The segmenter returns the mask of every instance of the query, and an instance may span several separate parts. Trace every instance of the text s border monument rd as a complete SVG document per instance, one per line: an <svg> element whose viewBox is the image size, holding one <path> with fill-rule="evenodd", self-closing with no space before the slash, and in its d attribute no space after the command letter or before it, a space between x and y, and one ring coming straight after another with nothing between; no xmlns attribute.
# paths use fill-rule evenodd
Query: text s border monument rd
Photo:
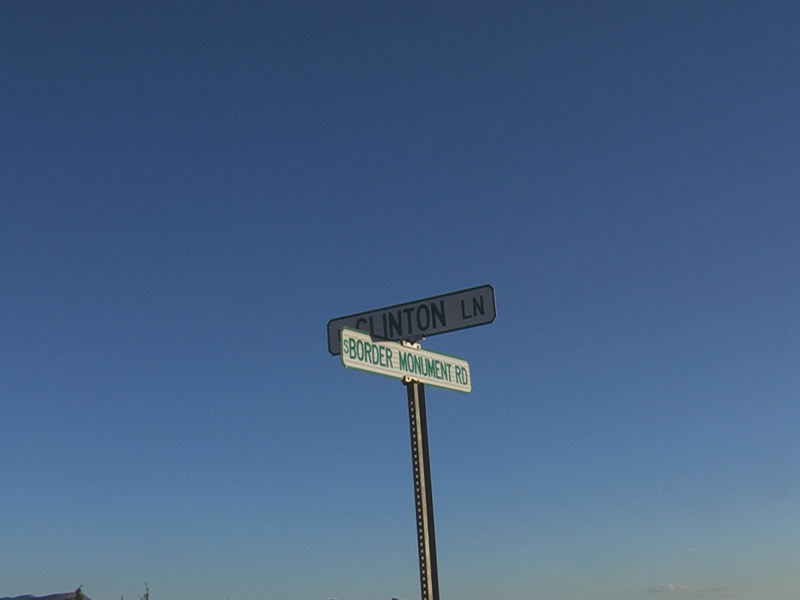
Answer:
<svg viewBox="0 0 800 600"><path fill-rule="evenodd" d="M420 348L418 344L412 344L374 339L367 333L344 326L341 330L341 361L346 368L352 368L399 379L409 378L430 385L470 394L472 388L471 375L467 361L453 356Z"/></svg>
<svg viewBox="0 0 800 600"><path fill-rule="evenodd" d="M347 327L368 333L375 339L390 340L416 340L434 335L491 323L495 320L496 312L494 288L489 284L442 295L336 318L328 322L328 348L331 355L340 354L340 329Z"/></svg>

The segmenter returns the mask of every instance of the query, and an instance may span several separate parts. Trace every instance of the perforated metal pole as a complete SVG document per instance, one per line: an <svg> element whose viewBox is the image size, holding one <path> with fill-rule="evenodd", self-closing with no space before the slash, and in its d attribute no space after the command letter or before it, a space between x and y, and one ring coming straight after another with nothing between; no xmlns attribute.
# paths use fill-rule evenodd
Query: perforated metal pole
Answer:
<svg viewBox="0 0 800 600"><path fill-rule="evenodd" d="M428 440L424 384L414 381L403 381L407 388L415 498L421 593L422 600L439 600L438 572L437 567L431 475L428 448Z"/></svg>

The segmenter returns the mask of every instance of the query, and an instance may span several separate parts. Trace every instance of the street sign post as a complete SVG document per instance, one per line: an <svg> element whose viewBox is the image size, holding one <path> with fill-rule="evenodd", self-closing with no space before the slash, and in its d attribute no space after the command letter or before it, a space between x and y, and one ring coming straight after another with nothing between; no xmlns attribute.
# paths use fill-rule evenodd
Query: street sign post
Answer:
<svg viewBox="0 0 800 600"><path fill-rule="evenodd" d="M438 570L436 549L431 470L429 456L427 422L424 384L414 381L405 382L407 392L415 499L418 546L418 557L420 577L421 600L439 600Z"/></svg>
<svg viewBox="0 0 800 600"><path fill-rule="evenodd" d="M401 340L416 341L425 337L491 323L495 320L496 312L494 289L490 284L433 297L333 319L328 322L328 346L330 354L335 355L340 353L339 331L345 326L370 333L373 337L387 340Z"/></svg>
<svg viewBox="0 0 800 600"><path fill-rule="evenodd" d="M346 367L402 379L407 391L414 482L421 594L422 600L439 600L438 574L425 398L425 384L467 393L471 392L472 382L468 363L464 360L444 354L422 349L416 342L425 337L493 322L496 315L494 290L490 284L439 296L333 319L328 322L328 350L333 355L341 354L341 362Z"/></svg>
<svg viewBox="0 0 800 600"><path fill-rule="evenodd" d="M414 344L377 340L367 333L344 326L340 331L341 349L341 361L344 366L400 379L413 380L456 391L468 393L473 389L469 365L466 360L420 348L418 344Z"/></svg>

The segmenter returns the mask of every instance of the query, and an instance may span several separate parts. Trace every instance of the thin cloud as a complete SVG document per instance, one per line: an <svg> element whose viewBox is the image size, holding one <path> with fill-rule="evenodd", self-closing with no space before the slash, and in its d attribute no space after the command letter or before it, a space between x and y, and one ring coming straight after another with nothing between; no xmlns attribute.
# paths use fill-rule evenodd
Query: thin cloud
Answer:
<svg viewBox="0 0 800 600"><path fill-rule="evenodd" d="M675 584L669 583L664 585L652 587L645 590L645 593L660 593L680 591L690 591L690 586L683 584Z"/></svg>
<svg viewBox="0 0 800 600"><path fill-rule="evenodd" d="M667 584L651 587L643 591L648 594L653 593L658 594L667 593L676 593L693 597L720 597L725 598L734 597L751 588L747 586L707 586L692 584L679 584L667 583Z"/></svg>

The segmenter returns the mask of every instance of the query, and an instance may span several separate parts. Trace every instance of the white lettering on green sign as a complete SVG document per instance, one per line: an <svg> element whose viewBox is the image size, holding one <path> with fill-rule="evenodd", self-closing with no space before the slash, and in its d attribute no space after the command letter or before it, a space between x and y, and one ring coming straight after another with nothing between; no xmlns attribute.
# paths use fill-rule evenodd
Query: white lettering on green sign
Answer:
<svg viewBox="0 0 800 600"><path fill-rule="evenodd" d="M332 355L340 354L340 331L343 326L366 332L375 338L398 341L403 340L414 341L447 332L490 323L494 321L496 313L493 287L489 285L485 285L443 295L336 318L328 321L328 350Z"/></svg>
<svg viewBox="0 0 800 600"><path fill-rule="evenodd" d="M371 315L357 319L355 325L356 329L369 332L373 335L377 335L389 339L396 339L436 330L446 326L446 318L444 301L421 304L401 309L387 311L377 315ZM376 320L377 316L381 320Z"/></svg>

